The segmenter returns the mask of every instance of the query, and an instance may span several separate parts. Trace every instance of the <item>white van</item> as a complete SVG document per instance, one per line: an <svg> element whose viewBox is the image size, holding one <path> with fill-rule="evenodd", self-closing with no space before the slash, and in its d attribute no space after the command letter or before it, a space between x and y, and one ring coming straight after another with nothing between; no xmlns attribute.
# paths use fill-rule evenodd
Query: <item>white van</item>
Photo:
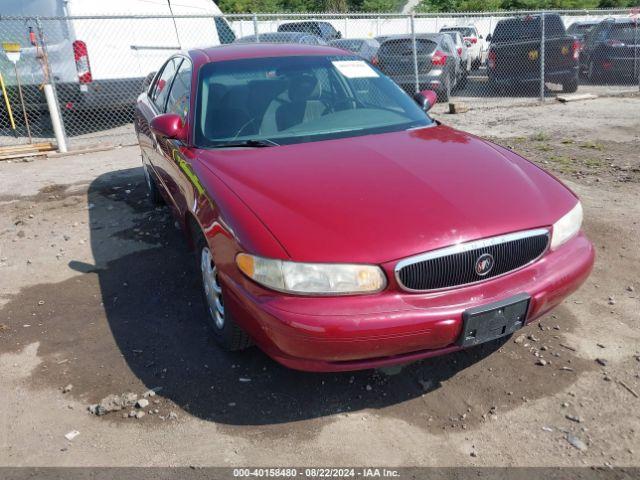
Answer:
<svg viewBox="0 0 640 480"><path fill-rule="evenodd" d="M133 106L146 76L158 68L171 53L177 50L232 42L236 37L213 0L0 0L0 41L20 43L22 47L20 59L17 64L29 109L44 109L44 97L36 90L44 81L42 62L43 40L62 110L79 110ZM0 67L6 82L11 88L16 84L12 65L0 49ZM44 39L40 37L36 18L17 19L14 17L43 17L40 21ZM199 15L203 18L152 18L162 16Z"/></svg>

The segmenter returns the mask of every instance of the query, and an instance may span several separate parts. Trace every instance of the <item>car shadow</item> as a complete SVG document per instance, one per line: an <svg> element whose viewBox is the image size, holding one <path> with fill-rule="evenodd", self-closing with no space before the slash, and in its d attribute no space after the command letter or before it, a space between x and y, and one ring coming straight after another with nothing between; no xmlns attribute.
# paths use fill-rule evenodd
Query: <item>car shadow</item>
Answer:
<svg viewBox="0 0 640 480"><path fill-rule="evenodd" d="M159 394L193 416L229 425L267 425L326 416L343 412L385 408L438 390L445 381L495 352L505 341L496 342L442 357L406 365L402 368L328 374L299 372L281 366L254 347L242 352L228 353L217 348L204 321L205 312L198 285L199 272L181 232L176 229L167 208L152 206L146 195L141 168L119 171L116 183L110 174L99 176L90 186L88 196L91 231L91 244L95 265L69 262L76 271L97 273L99 280L100 293L109 326L118 348L131 371L149 388L161 388ZM127 228L115 232L103 227L115 216L124 221L131 216L132 222ZM140 248L114 256L114 251L122 246L124 240L140 242Z"/></svg>

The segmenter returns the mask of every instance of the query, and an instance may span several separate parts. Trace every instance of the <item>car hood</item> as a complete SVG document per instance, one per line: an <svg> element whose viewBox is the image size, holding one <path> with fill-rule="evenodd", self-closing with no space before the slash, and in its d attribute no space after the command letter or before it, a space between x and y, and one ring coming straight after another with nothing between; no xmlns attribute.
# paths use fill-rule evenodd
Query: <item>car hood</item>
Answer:
<svg viewBox="0 0 640 480"><path fill-rule="evenodd" d="M576 201L575 196L557 180L531 163L507 150L468 134L447 127L435 125L421 129L267 148L212 150L201 150L203 162L249 206L278 240L292 259L297 261L381 263L464 241L550 225L572 208Z"/></svg>

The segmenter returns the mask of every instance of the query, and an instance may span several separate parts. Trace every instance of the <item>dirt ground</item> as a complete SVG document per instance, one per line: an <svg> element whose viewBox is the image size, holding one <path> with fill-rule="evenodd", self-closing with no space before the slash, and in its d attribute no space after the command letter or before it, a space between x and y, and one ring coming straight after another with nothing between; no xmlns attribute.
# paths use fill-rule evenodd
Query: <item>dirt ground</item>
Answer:
<svg viewBox="0 0 640 480"><path fill-rule="evenodd" d="M556 174L581 196L585 210L584 229L597 247L596 269L582 288L555 311L523 330L523 337L389 370L336 374L299 373L279 366L256 349L232 355L216 349L203 322L192 259L166 208L153 208L147 200L137 147L27 162L0 162L0 465L21 466L344 465L499 466L640 465L640 225L640 96L540 106L479 110L460 115L434 114L440 120L514 148ZM109 394L138 393L157 388L143 418L128 418L129 408L100 417L90 414L86 408ZM70 441L64 435L75 430L80 433ZM540 356L548 362L537 366Z"/></svg>

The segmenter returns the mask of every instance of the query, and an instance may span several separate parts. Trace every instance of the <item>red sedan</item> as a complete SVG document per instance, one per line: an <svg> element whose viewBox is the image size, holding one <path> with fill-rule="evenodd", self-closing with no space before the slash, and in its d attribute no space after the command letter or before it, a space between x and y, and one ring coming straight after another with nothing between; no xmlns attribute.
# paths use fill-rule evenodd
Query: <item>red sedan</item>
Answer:
<svg viewBox="0 0 640 480"><path fill-rule="evenodd" d="M206 317L220 346L231 351L256 344L279 363L301 370L340 371L379 367L438 355L506 336L553 308L582 284L591 272L595 249L581 231L582 207L575 194L548 173L508 149L440 124L425 113L436 99L430 91L411 98L389 79L361 59L336 48L296 45L241 44L179 53L170 57L138 100L135 124L151 199L167 203L196 251L207 309Z"/></svg>

